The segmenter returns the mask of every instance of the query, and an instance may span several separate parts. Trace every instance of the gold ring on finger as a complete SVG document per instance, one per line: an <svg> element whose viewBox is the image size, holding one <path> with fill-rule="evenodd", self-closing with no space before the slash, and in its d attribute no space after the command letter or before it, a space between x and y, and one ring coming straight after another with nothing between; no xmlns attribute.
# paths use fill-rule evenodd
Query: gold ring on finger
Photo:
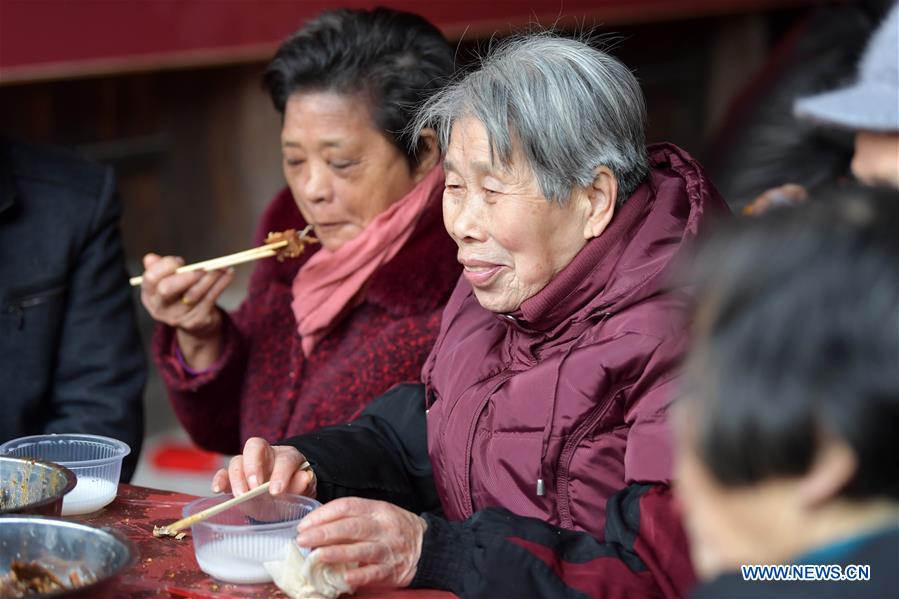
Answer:
<svg viewBox="0 0 899 599"><path fill-rule="evenodd" d="M193 305L193 301L191 300L186 296L182 296L180 300L182 304L189 306Z"/></svg>
<svg viewBox="0 0 899 599"><path fill-rule="evenodd" d="M300 465L299 470L304 471L308 471L311 475L310 483L314 485L317 479L314 471L311 465L308 461L305 461Z"/></svg>

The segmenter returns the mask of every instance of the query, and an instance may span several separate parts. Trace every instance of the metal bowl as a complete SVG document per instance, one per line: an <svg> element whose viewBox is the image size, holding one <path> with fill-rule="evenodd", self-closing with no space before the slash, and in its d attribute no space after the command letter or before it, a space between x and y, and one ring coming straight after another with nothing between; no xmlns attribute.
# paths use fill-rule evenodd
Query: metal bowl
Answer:
<svg viewBox="0 0 899 599"><path fill-rule="evenodd" d="M55 516L61 513L64 495L76 486L76 476L65 467L49 462L28 458L0 456L0 515L11 513L28 513Z"/></svg>
<svg viewBox="0 0 899 599"><path fill-rule="evenodd" d="M21 563L38 565L68 584L73 573L83 581L83 586L27 597L79 597L95 599L114 596L117 575L137 561L137 550L133 544L116 532L60 519L28 516L2 516L0 520L0 581L10 573L13 561Z"/></svg>

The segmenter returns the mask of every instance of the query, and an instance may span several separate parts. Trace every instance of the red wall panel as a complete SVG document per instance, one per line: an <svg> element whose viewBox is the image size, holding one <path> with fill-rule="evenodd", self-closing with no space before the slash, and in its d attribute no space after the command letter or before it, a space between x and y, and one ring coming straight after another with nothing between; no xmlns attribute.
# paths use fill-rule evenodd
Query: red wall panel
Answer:
<svg viewBox="0 0 899 599"><path fill-rule="evenodd" d="M284 37L324 9L339 6L359 8L383 5L418 12L441 27L450 38L484 36L536 21L547 26L558 19L564 24L580 23L595 24L663 18L684 15L745 10L774 5L809 3L801 0L420 0L377 1L345 0L340 2L324 0L0 0L0 82L8 83L16 81L263 59L267 57Z"/></svg>

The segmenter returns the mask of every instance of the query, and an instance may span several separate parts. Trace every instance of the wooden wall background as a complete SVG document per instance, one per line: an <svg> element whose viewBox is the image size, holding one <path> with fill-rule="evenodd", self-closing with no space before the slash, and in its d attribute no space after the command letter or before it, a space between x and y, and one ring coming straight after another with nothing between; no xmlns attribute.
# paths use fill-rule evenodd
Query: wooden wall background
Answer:
<svg viewBox="0 0 899 599"><path fill-rule="evenodd" d="M280 171L279 120L259 84L263 62L163 72L150 72L61 81L0 85L0 133L30 141L67 146L116 168L124 210L122 227L130 271L140 273L140 258L146 251L179 254L192 261L248 248L257 218L273 194L283 185ZM634 69L647 95L650 119L648 139L674 141L702 158L710 134L722 117L729 100L762 61L780 30L798 15L788 10L616 27L611 50ZM153 376L147 392L148 432L154 433L175 423L159 381ZM225 299L226 306L235 306L242 297L251 268L239 268L237 284ZM461 60L470 60L474 49L485 44L482 40L467 40L460 45ZM153 325L138 304L142 329L147 340Z"/></svg>

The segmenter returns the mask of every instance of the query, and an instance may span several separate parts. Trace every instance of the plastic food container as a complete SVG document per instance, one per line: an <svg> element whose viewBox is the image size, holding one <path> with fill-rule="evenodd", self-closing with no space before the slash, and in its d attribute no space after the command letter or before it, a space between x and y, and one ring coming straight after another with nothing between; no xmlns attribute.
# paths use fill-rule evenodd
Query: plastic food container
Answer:
<svg viewBox="0 0 899 599"><path fill-rule="evenodd" d="M109 504L116 496L123 458L131 452L128 445L118 440L102 436L82 434L50 434L24 437L0 444L0 454L34 458L58 464L70 470L76 475L77 481L76 487L63 498L62 516L91 513Z"/></svg>
<svg viewBox="0 0 899 599"><path fill-rule="evenodd" d="M287 543L296 538L298 521L322 504L311 498L287 494L274 497L266 493L191 526L191 530L196 559L200 568L209 575L221 581L240 584L257 584L271 581L271 577L263 566L264 562L283 560ZM229 493L212 497L198 499L184 507L182 516L186 517L232 498Z"/></svg>

